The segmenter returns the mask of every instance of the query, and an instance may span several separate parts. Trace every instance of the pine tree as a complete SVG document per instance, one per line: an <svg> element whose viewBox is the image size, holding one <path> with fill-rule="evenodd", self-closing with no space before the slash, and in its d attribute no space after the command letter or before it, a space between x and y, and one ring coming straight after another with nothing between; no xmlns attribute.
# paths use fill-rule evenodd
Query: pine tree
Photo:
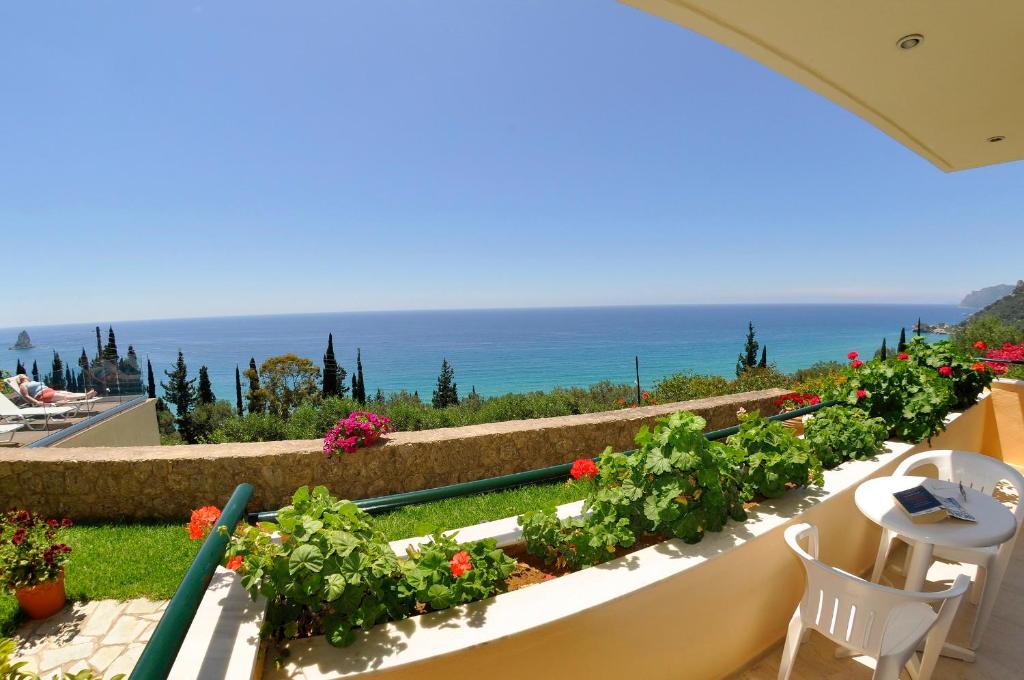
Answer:
<svg viewBox="0 0 1024 680"><path fill-rule="evenodd" d="M880 350L880 357L883 362L887 359L887 344L886 338L883 338L882 344Z"/></svg>
<svg viewBox="0 0 1024 680"><path fill-rule="evenodd" d="M366 404L366 394L365 385L361 360L361 349L357 348L357 357L356 374L358 386L358 395L353 388L353 398L361 404Z"/></svg>
<svg viewBox="0 0 1024 680"><path fill-rule="evenodd" d="M384 394L381 388L378 388L375 396L374 401L378 403L383 404L385 400Z"/></svg>
<svg viewBox="0 0 1024 680"><path fill-rule="evenodd" d="M151 399L156 399L156 388L153 368L150 360L147 356L147 396Z"/></svg>
<svg viewBox="0 0 1024 680"><path fill-rule="evenodd" d="M456 405L459 403L454 371L445 357L444 357L441 370L437 380L437 389L433 392L432 403L435 408L444 408L451 405Z"/></svg>
<svg viewBox="0 0 1024 680"><path fill-rule="evenodd" d="M737 377L749 368L754 368L757 364L757 357L759 345L755 339L755 331L752 322L748 322L748 332L743 352L738 355L736 369L736 373Z"/></svg>
<svg viewBox="0 0 1024 680"><path fill-rule="evenodd" d="M758 364L758 368L767 368L767 357L766 346L763 346L762 349L761 358Z"/></svg>
<svg viewBox="0 0 1024 680"><path fill-rule="evenodd" d="M198 377L198 389L197 398L199 404L213 404L216 400L212 389L212 385L209 376L207 366L200 366Z"/></svg>
<svg viewBox="0 0 1024 680"><path fill-rule="evenodd" d="M119 357L116 342L115 335L112 327L109 327L108 332L108 339L107 344L103 349L102 356L105 361L116 363Z"/></svg>
<svg viewBox="0 0 1024 680"><path fill-rule="evenodd" d="M324 368L322 380L322 392L324 397L331 397L339 395L338 384L338 366L334 352L333 343L333 334L329 334L327 349L323 357L323 362Z"/></svg>
<svg viewBox="0 0 1024 680"><path fill-rule="evenodd" d="M32 379L37 382L41 381L40 380L40 376L37 363L34 359L31 372Z"/></svg>
<svg viewBox="0 0 1024 680"><path fill-rule="evenodd" d="M195 379L189 380L187 376L187 367L181 351L179 349L177 361L173 370L164 372L168 379L168 383L161 382L165 400L174 406L176 414L175 423L183 439L189 443L197 443L192 423L191 413L197 399Z"/></svg>
<svg viewBox="0 0 1024 680"><path fill-rule="evenodd" d="M237 415L241 417L243 414L243 403L241 383L241 377L238 365L236 364L235 376L236 400L236 407Z"/></svg>
<svg viewBox="0 0 1024 680"><path fill-rule="evenodd" d="M63 363L58 353L54 351L53 356L50 381L49 386L57 390L65 390L67 387L65 380Z"/></svg>
<svg viewBox="0 0 1024 680"><path fill-rule="evenodd" d="M905 328L901 328L901 330L897 349L899 353L904 353L907 347L906 338Z"/></svg>
<svg viewBox="0 0 1024 680"><path fill-rule="evenodd" d="M247 408L249 414L263 413L266 408L266 400L260 387L260 379L256 364L255 359L251 357L248 369L244 372L249 382L248 390L246 394Z"/></svg>

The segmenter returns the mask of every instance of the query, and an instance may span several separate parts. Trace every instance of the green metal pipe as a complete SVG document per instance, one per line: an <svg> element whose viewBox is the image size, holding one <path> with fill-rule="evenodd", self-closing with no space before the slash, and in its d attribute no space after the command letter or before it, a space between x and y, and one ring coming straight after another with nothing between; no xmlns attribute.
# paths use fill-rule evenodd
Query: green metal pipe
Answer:
<svg viewBox="0 0 1024 680"><path fill-rule="evenodd" d="M214 571L223 558L230 535L244 515L247 504L253 493L252 485L244 483L237 486L223 510L217 523L204 543L166 609L130 676L130 680L164 680L169 674L211 579ZM228 530L223 535L218 529L223 526Z"/></svg>
<svg viewBox="0 0 1024 680"><path fill-rule="evenodd" d="M365 499L355 501L356 505L370 514L378 514L402 507L524 486L564 480L568 477L573 463L566 463L527 471L444 486ZM811 413L836 403L835 401L826 401L818 404L771 416L771 420L785 420ZM710 440L718 440L734 434L738 431L738 426L708 432L705 436ZM249 522L275 521L276 510L250 514ZM622 453L631 454L633 449Z"/></svg>

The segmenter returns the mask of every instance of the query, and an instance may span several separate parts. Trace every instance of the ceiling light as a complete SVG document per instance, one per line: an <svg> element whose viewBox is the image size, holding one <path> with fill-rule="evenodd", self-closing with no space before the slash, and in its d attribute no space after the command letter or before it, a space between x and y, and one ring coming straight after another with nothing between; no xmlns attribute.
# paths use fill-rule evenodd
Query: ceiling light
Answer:
<svg viewBox="0 0 1024 680"><path fill-rule="evenodd" d="M997 135L991 137L987 139L988 142L993 143L1000 142L1004 140L1005 136L1001 135Z"/></svg>
<svg viewBox="0 0 1024 680"><path fill-rule="evenodd" d="M900 49L909 50L918 46L924 41L924 36L920 34L909 34L899 39L897 44Z"/></svg>

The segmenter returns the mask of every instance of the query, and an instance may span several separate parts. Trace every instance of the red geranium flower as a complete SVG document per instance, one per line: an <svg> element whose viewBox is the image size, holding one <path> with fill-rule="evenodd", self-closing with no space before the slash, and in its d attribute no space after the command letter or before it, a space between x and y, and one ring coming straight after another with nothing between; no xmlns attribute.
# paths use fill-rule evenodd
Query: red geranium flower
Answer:
<svg viewBox="0 0 1024 680"><path fill-rule="evenodd" d="M852 362L851 365L852 368L856 369L863 365L864 362L858 359Z"/></svg>
<svg viewBox="0 0 1024 680"><path fill-rule="evenodd" d="M61 519L61 527L66 528L71 527L73 523L71 519L66 517Z"/></svg>
<svg viewBox="0 0 1024 680"><path fill-rule="evenodd" d="M867 396L867 392L863 389L858 389L856 394L858 398L864 398Z"/></svg>
<svg viewBox="0 0 1024 680"><path fill-rule="evenodd" d="M897 359L901 361L905 361L909 359L909 354L905 353L906 352L902 352L898 354Z"/></svg>
<svg viewBox="0 0 1024 680"><path fill-rule="evenodd" d="M943 366L938 369L938 373L944 377L950 377L953 372L951 366Z"/></svg>
<svg viewBox="0 0 1024 680"><path fill-rule="evenodd" d="M449 563L452 575L456 578L460 577L464 574L472 569L472 565L467 551L460 551L453 556Z"/></svg>
<svg viewBox="0 0 1024 680"><path fill-rule="evenodd" d="M228 560L226 564L226 568L237 572L243 563L243 557L240 555L236 555Z"/></svg>
<svg viewBox="0 0 1024 680"><path fill-rule="evenodd" d="M988 348L986 344L983 340L979 340L974 343L974 348L980 350L984 350Z"/></svg>
<svg viewBox="0 0 1024 680"><path fill-rule="evenodd" d="M590 459L577 459L573 464L570 473L573 478L578 480L583 477L592 478L596 477L598 474L598 469L595 463Z"/></svg>
<svg viewBox="0 0 1024 680"><path fill-rule="evenodd" d="M189 537L194 540L204 538L207 532L218 520L221 514L219 509L213 506L205 506L193 511L191 517L189 525Z"/></svg>
<svg viewBox="0 0 1024 680"><path fill-rule="evenodd" d="M851 351L848 355L848 359L853 360L857 359L859 355L857 351Z"/></svg>
<svg viewBox="0 0 1024 680"><path fill-rule="evenodd" d="M22 528L18 528L15 532L12 538L11 543L16 546L21 545L24 541L26 534L26 530Z"/></svg>
<svg viewBox="0 0 1024 680"><path fill-rule="evenodd" d="M977 372L982 373L987 372L988 368L986 364L981 362L977 362L972 365L972 369Z"/></svg>
<svg viewBox="0 0 1024 680"><path fill-rule="evenodd" d="M811 405L816 405L820 403L820 397L817 395L812 395L809 401Z"/></svg>

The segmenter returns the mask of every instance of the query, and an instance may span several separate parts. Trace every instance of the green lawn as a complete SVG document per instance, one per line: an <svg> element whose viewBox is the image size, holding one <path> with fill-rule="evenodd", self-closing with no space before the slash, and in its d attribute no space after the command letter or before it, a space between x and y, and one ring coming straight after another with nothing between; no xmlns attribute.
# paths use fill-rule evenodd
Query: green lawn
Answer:
<svg viewBox="0 0 1024 680"><path fill-rule="evenodd" d="M66 571L66 586L69 598L76 600L149 598L154 599L170 599L202 543L189 540L185 522L178 524L115 524L75 526L65 531L66 541L73 549ZM519 514L527 510L579 500L585 495L585 486L572 482L520 488L402 508L374 519L390 541L421 534L425 526L452 529ZM0 590L0 635L10 635L18 620L19 610L14 595Z"/></svg>

